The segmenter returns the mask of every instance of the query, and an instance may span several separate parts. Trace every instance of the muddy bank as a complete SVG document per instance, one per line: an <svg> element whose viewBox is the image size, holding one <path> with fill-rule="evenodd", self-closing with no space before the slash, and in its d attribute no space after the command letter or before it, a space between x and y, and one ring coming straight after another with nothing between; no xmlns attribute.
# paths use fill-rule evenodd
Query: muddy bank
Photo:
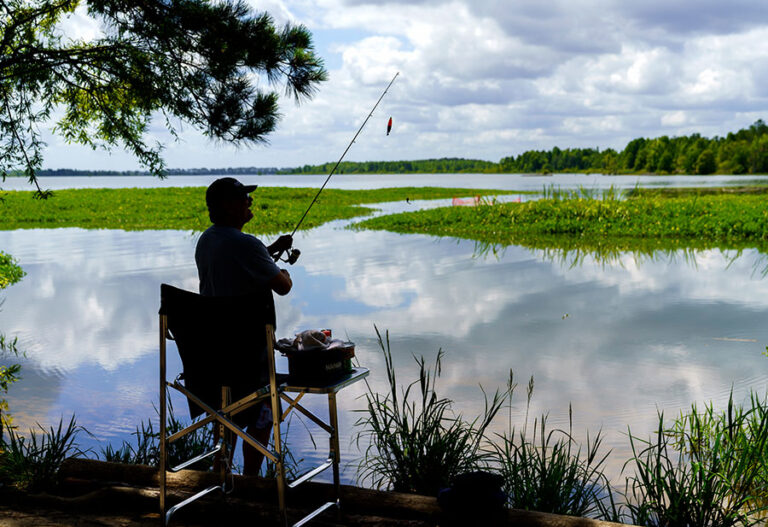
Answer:
<svg viewBox="0 0 768 527"><path fill-rule="evenodd" d="M111 526L132 527L161 524L158 502L157 472L154 468L140 465L126 465L81 459L70 459L65 462L60 473L61 484L56 494L29 494L9 489L0 489L0 527L61 527L66 526L89 527ZM311 525L338 526L405 526L412 527L467 524L465 520L445 516L434 497L379 491L344 485L341 489L342 510L338 513L330 511L313 521ZM171 526L204 527L244 522L262 525L278 525L278 512L275 504L276 490L273 481L236 475L232 479L233 489L230 494L214 493L177 512L171 520ZM493 518L482 522L486 525L513 525L525 527L614 527L618 524L587 519L516 510L508 510ZM310 482L288 493L288 501L292 521L296 520L324 501L332 499L333 485ZM168 476L169 484L168 502L172 504L180 501L192 491L217 483L217 476L210 472L182 471Z"/></svg>

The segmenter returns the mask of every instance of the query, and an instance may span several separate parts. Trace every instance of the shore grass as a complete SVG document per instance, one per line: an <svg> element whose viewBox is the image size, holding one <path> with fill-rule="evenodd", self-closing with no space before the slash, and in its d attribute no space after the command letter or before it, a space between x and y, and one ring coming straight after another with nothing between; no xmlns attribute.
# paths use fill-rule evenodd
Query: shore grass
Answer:
<svg viewBox="0 0 768 527"><path fill-rule="evenodd" d="M552 247L597 248L603 251L629 250L638 245L645 249L716 248L739 249L754 246L764 251L768 243L768 207L764 195L744 193L680 193L671 195L641 192L625 200L577 199L545 199L523 203L486 204L475 207L457 207L433 209L378 217L355 224L357 228L385 230L403 233L418 233L469 239L488 244L521 245L536 248Z"/></svg>
<svg viewBox="0 0 768 527"><path fill-rule="evenodd" d="M0 230L43 228L78 227L92 229L151 230L164 229L203 230L210 225L205 202L205 187L175 187L177 188L83 189L58 190L48 200L35 200L31 191L16 191L0 192ZM366 190L325 189L302 225L302 229L312 228L333 220L369 215L373 209L359 205L393 201L449 198L511 193L513 191L427 187L404 187ZM273 234L292 230L317 193L314 188L261 187L252 192L254 218L244 229L249 232L261 234Z"/></svg>

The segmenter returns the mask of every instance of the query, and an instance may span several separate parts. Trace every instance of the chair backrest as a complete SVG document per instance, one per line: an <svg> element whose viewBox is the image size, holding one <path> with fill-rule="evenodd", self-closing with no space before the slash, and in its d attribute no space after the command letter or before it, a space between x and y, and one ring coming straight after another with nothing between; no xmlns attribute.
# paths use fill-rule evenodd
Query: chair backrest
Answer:
<svg viewBox="0 0 768 527"><path fill-rule="evenodd" d="M190 391L215 408L221 407L221 386L225 385L237 389L255 389L269 384L269 364L267 356L266 324L274 324L272 306L265 305L262 298L253 295L230 297L206 297L162 283L160 315L166 316L168 330L175 341L183 364L185 385ZM190 401L190 412L194 418L203 411Z"/></svg>

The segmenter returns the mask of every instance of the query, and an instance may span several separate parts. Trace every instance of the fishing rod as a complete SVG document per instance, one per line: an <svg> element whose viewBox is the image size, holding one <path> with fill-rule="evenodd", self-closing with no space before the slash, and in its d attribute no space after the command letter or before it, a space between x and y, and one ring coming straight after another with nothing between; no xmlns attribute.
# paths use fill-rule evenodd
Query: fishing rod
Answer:
<svg viewBox="0 0 768 527"><path fill-rule="evenodd" d="M398 71L394 76L381 95L366 118L349 143L341 156L334 166L321 187L291 233L291 238L299 228L334 173L361 132L381 101L384 97L400 73ZM276 261L284 261L290 264L295 263L300 255L300 250L293 248L289 248L287 259L281 260L282 255L286 250L285 248L272 257Z"/></svg>

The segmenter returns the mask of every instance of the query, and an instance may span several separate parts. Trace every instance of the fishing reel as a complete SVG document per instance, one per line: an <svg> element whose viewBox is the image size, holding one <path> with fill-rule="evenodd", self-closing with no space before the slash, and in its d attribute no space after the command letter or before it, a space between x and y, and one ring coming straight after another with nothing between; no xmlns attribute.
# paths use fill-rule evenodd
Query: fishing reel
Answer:
<svg viewBox="0 0 768 527"><path fill-rule="evenodd" d="M299 249L293 248L289 248L291 249L281 251L276 254L272 256L275 262L281 261L287 263L291 265L295 264L299 257L301 253ZM287 252L286 258L283 258L283 254Z"/></svg>
<svg viewBox="0 0 768 527"><path fill-rule="evenodd" d="M278 259L291 265L295 264L301 254L300 250L295 248L291 248L291 249L287 251L287 257L284 259Z"/></svg>

